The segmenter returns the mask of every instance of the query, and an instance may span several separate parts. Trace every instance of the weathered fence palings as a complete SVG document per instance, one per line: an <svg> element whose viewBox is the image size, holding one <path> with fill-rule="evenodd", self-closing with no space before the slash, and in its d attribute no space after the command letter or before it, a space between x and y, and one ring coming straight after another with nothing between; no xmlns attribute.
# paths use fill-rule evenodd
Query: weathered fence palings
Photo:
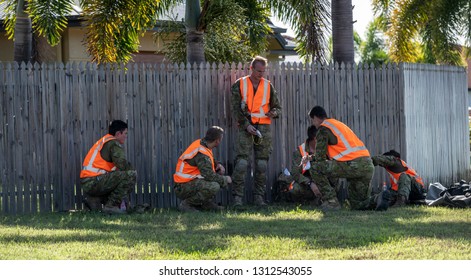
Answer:
<svg viewBox="0 0 471 280"><path fill-rule="evenodd" d="M125 68L108 65L103 66L87 63L18 65L14 63L0 63L0 210L6 213L19 213L57 211L83 208L78 176L82 161L90 146L107 131L108 122L114 119L123 119L129 123L129 136L125 148L129 159L138 171L138 184L132 198L137 203L149 203L154 207L175 207L177 202L173 193L172 178L177 158L190 142L203 136L208 126L219 125L225 129L226 135L221 145L215 151L216 158L224 163L231 174L235 156L234 146L236 125L231 114L230 97L230 86L238 78L250 73L247 65L202 64L199 68L188 65L164 64L128 64ZM390 149L398 149L410 164L429 182L439 181L448 184L467 176L469 168L469 150L467 112L466 72L465 68L432 65L392 64L377 68L367 65L354 65L282 64L269 64L267 77L273 84L282 103L283 111L281 117L273 122L273 151L269 164L267 188L267 198L271 199L270 189L275 183L278 173L285 167L290 167L292 151L306 138L306 129L310 125L307 111L316 104L324 105L330 115L348 124L362 139L372 154L382 153ZM373 184L378 185L388 177L378 167ZM230 192L224 191L216 198L225 205L230 201ZM246 198L251 199L250 177Z"/></svg>

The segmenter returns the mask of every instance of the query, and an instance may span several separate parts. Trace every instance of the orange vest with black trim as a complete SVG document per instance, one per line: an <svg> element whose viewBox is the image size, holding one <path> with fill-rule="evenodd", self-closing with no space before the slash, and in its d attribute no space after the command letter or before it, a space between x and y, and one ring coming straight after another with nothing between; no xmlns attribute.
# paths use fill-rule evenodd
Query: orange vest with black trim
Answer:
<svg viewBox="0 0 471 280"><path fill-rule="evenodd" d="M174 181L177 183L186 183L198 178L202 179L203 178L197 166L193 166L187 163L186 161L194 157L197 153L201 153L209 157L211 161L212 165L213 171L215 171L215 167L213 154L211 150L205 146L201 145L201 138L193 142L184 152L179 158L177 163L176 170L174 177Z"/></svg>
<svg viewBox="0 0 471 280"><path fill-rule="evenodd" d="M271 124L271 118L265 115L270 111L269 101L270 103L270 83L267 79L262 78L255 93L254 92L254 87L248 75L240 79L240 92L242 100L242 107L247 106L248 112L250 113L251 119L252 124Z"/></svg>
<svg viewBox="0 0 471 280"><path fill-rule="evenodd" d="M307 150L306 152L306 146L304 142L302 145L298 146L301 156L302 157L307 156L308 154ZM310 166L309 161L304 164L303 165L302 174L304 174L308 169L309 171ZM289 189L290 190L292 190L295 181L294 181L290 184Z"/></svg>
<svg viewBox="0 0 471 280"><path fill-rule="evenodd" d="M89 151L83 162L82 169L80 173L80 178L94 177L105 174L112 171L116 170L116 166L113 162L109 162L103 159L100 153L105 143L112 140L116 139L113 135L107 134L96 142Z"/></svg>
<svg viewBox="0 0 471 280"><path fill-rule="evenodd" d="M369 157L370 153L369 152L362 141L358 138L350 128L343 123L337 120L333 119L325 119L321 125L330 129L337 139L337 144L333 145L328 145L327 152L328 156L332 159L339 161L350 161L360 157Z"/></svg>
<svg viewBox="0 0 471 280"><path fill-rule="evenodd" d="M409 175L414 178L417 183L419 183L424 189L424 184L422 178L418 175L416 171L410 167L409 167L405 161L401 160L401 164L408 169L405 172L395 173L390 170L386 168L386 170L389 174L390 175L391 189L395 191L398 191L398 182L399 178L402 173L405 173Z"/></svg>

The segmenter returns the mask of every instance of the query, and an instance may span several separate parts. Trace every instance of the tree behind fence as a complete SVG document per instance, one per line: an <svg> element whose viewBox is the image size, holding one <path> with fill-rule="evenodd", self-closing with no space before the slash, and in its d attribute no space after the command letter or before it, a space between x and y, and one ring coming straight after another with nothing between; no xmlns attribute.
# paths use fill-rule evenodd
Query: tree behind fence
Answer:
<svg viewBox="0 0 471 280"><path fill-rule="evenodd" d="M60 211L82 208L82 191L78 180L82 161L92 144L107 132L109 121L120 118L129 124L129 135L125 147L128 158L138 171L138 183L132 197L133 203L149 203L154 207L176 207L177 200L173 192L173 175L178 157L192 141L203 136L208 126L217 125L223 127L226 133L222 143L215 151L215 157L226 165L228 173L232 173L235 155L234 144L237 128L231 113L230 100L230 86L238 78L250 73L247 65L207 64L200 67L171 64L129 64L124 67L113 65L99 66L90 63L18 65L14 63L2 63L0 67L0 177L0 207L4 213L18 213ZM373 155L393 148L402 152L407 160L428 182L439 181L448 184L467 175L469 167L469 148L466 103L466 72L464 68L427 65L386 65L378 69L366 65L354 66L286 64L269 65L267 77L274 85L283 107L281 117L273 122L273 152L269 162L267 199L271 200L271 187L275 184L278 173L291 165L291 153L305 140L307 128L310 124L307 114L310 108L318 104L325 107L329 115L346 123L360 136ZM384 171L377 169L372 185L377 185L386 179ZM230 191L224 190L216 198L225 205L230 202ZM251 178L247 178L246 199L251 200Z"/></svg>

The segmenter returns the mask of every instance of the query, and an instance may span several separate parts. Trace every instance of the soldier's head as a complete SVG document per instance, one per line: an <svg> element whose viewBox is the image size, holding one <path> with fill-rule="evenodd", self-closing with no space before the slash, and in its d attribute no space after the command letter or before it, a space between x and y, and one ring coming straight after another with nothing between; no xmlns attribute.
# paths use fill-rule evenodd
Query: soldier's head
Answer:
<svg viewBox="0 0 471 280"><path fill-rule="evenodd" d="M119 120L115 120L110 123L109 128L109 134L113 135L120 144L124 144L127 138L128 130L128 124L123 121Z"/></svg>
<svg viewBox="0 0 471 280"><path fill-rule="evenodd" d="M398 152L394 150L390 150L390 151L383 153L383 155L388 156L392 156L398 158L400 158L401 157L399 152L398 154Z"/></svg>
<svg viewBox="0 0 471 280"><path fill-rule="evenodd" d="M318 128L319 128L323 121L328 118L327 115L327 114L324 108L320 106L315 106L310 110L309 115L311 119L311 123Z"/></svg>
<svg viewBox="0 0 471 280"><path fill-rule="evenodd" d="M252 70L251 74L251 78L252 82L256 82L258 85L258 83L261 79L265 73L267 63L267 59L263 57L259 56L257 56L252 60L250 68Z"/></svg>
<svg viewBox="0 0 471 280"><path fill-rule="evenodd" d="M213 148L218 146L222 140L223 139L224 131L221 127L216 126L212 126L212 127L208 129L204 138L204 139L210 147L208 148Z"/></svg>
<svg viewBox="0 0 471 280"><path fill-rule="evenodd" d="M308 127L307 133L308 137L307 140L308 144L314 148L315 148L316 139L317 129L315 125L312 125Z"/></svg>

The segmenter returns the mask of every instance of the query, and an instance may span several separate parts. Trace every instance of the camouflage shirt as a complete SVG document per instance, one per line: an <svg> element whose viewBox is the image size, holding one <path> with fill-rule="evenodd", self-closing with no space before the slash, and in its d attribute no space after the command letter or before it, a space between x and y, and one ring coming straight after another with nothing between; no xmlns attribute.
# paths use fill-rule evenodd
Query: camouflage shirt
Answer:
<svg viewBox="0 0 471 280"><path fill-rule="evenodd" d="M125 156L124 149L120 143L116 140L112 140L105 143L105 144L100 152L101 155L103 159L109 162L113 162L118 170L123 171L130 170L134 170L134 169L130 163L126 160Z"/></svg>
<svg viewBox="0 0 471 280"><path fill-rule="evenodd" d="M332 132L330 129L324 126L320 126L318 129L316 136L316 150L315 154L314 161L321 161L328 160L328 145L336 145L338 142L337 138Z"/></svg>
<svg viewBox="0 0 471 280"><path fill-rule="evenodd" d="M302 171L303 167L301 166L300 165L302 159L302 155L298 147L293 153L292 165L291 172L292 177L298 184L302 184L309 185L309 184L311 180L310 176L310 172L305 172L303 175ZM310 147L307 141L306 140L305 144L306 147Z"/></svg>
<svg viewBox="0 0 471 280"><path fill-rule="evenodd" d="M202 177L207 181L217 182L221 187L227 187L227 180L225 176L217 174L212 167L211 159L207 156L201 153L197 153L193 158L187 160L187 163L192 166L197 166L200 172ZM208 147L204 139L200 141L203 146ZM219 164L215 159L215 165Z"/></svg>
<svg viewBox="0 0 471 280"><path fill-rule="evenodd" d="M241 110L241 103L242 99L240 91L240 78L232 85L231 90L231 103L234 116L238 123L240 127L246 129L250 124L250 116L247 110ZM270 110L275 116L275 119L279 117L281 113L281 105L278 98L277 94L272 84L270 82L270 100L269 104Z"/></svg>
<svg viewBox="0 0 471 280"><path fill-rule="evenodd" d="M401 160L393 156L379 155L377 155L372 157L372 159L374 166L378 165L383 167L393 172L394 173L400 173L405 171L409 168L403 166Z"/></svg>

